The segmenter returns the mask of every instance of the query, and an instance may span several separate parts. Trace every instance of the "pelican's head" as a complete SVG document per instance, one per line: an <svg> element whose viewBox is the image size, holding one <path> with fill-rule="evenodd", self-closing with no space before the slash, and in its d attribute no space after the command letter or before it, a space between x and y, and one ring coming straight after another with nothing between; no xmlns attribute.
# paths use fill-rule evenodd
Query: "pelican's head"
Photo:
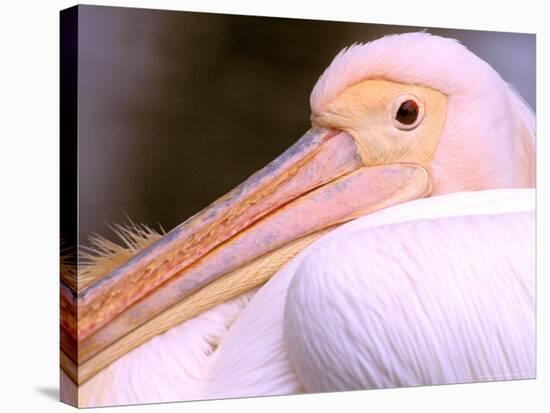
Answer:
<svg viewBox="0 0 550 413"><path fill-rule="evenodd" d="M526 105L489 65L455 41L423 33L385 37L367 44L354 45L342 51L321 76L311 93L312 128L287 151L225 196L172 231L132 259L79 293L78 337L82 349L98 349L115 340L207 284L303 237L357 217L398 203L432 195L457 191L534 186L534 116Z"/></svg>
<svg viewBox="0 0 550 413"><path fill-rule="evenodd" d="M311 95L312 125L343 131L353 137L365 165L376 165L398 163L413 163L425 167L430 173L433 185L433 194L472 190L534 186L535 159L534 146L534 116L527 106L492 67L454 40L422 33L411 33L386 37L364 45L354 45L341 51L316 84Z"/></svg>

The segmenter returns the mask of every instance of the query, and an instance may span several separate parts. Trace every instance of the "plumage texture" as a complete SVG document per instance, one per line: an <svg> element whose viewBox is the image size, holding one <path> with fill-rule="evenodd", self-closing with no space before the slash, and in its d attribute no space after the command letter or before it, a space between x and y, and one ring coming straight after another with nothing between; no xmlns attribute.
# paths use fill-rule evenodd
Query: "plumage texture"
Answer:
<svg viewBox="0 0 550 413"><path fill-rule="evenodd" d="M386 36L367 43L357 43L343 49L334 59L324 72L312 90L310 100L312 112L316 113L322 111L325 106L348 87L367 79L384 79L398 82L432 87L448 95L455 95L488 89L495 85L499 86L504 82L491 66L476 56L456 40L433 35L422 32Z"/></svg>
<svg viewBox="0 0 550 413"><path fill-rule="evenodd" d="M378 227L337 239L310 253L299 266L288 290L285 318L285 334L289 358L306 390L311 392L334 391L531 378L535 376L535 296L534 211L490 216L484 215L423 220Z"/></svg>
<svg viewBox="0 0 550 413"><path fill-rule="evenodd" d="M477 376L463 364L467 362L492 379L502 372L532 377L534 361L534 271L533 224L534 190L500 190L453 194L420 200L386 209L345 224L314 243L292 260L255 294L223 304L196 318L188 321L132 351L86 383L80 388L80 400L84 406L141 403L145 402L288 394L326 389L338 390L338 377L345 383L369 387L418 384L418 376L427 383L465 381ZM314 344L321 345L321 337L299 301L294 302L291 297L316 297L318 293L327 295L326 284L318 283L315 288L294 280L295 276L304 277L303 268L312 268L311 275L326 278L320 268L328 260L319 258L355 254L368 263L371 251L360 242L352 243L358 237L368 240L378 267L387 259L393 271L389 276L406 277L408 261L398 262L393 255L400 253L391 248L382 249L376 246L401 244L414 252L424 245L431 246L423 257L431 257L430 262L416 263L428 269L444 263L441 272L420 273L416 281L421 286L422 277L439 277L437 290L419 289L417 294L442 293L436 304L445 304L444 288L460 305L455 312L448 307L431 320L441 334L433 343L431 348L439 358L431 359L431 352L420 353L417 364L398 364L397 359L419 345L411 335L381 335L380 340L390 340L388 348L370 348L371 361L363 365L375 368L380 381L369 382L344 364L332 365L331 353L319 349L315 359L304 357L297 349L307 354ZM316 322L324 322L319 315L340 314L341 327L346 329L346 321L358 320L355 312L358 306L368 315L369 304L364 297L376 297L370 288L373 284L385 290L387 296L400 293L412 302L419 297L413 290L398 290L398 283L385 282L375 273L358 272L357 277L366 276L371 282L359 283L355 278L356 294L363 298L356 302L345 300L316 313ZM366 357L363 350L373 343L372 337L359 335L346 345L338 328L330 328L324 332L327 345L355 350L355 357ZM478 250L484 252L484 262L499 264L488 274L452 257L461 257ZM368 331L368 326L390 331L392 317L383 318L384 328L372 317L366 317L361 331ZM478 223L491 215L499 236L495 237L489 231L480 231ZM495 294L507 288L497 306L500 312L483 312L484 300L494 304ZM346 263L340 259L329 264L334 277L343 273ZM428 318L416 320L419 337L429 334ZM468 294L476 284L493 287L475 290L476 299L460 301L461 293ZM501 354L513 352L518 359L495 365L500 348ZM460 357L449 354L445 339L452 339L462 352ZM387 373L385 363L404 374L400 378ZM321 371L334 381L318 383L313 376L319 376ZM473 317L471 326L459 317L461 310ZM439 371L444 361L453 375L445 375ZM319 338L316 342L300 340L297 328L309 339ZM485 325L493 326L493 335L479 329ZM342 289L346 286L346 277L338 277ZM461 277L456 275L465 267L470 271ZM446 231L450 218L458 220ZM393 224L394 232L381 230ZM399 231L400 223L412 222ZM461 230L461 238L456 238L456 228Z"/></svg>
<svg viewBox="0 0 550 413"><path fill-rule="evenodd" d="M64 282L74 290L77 291L78 281L78 274L75 256L73 249L63 246L63 242L61 239L60 260L59 264L60 274L60 279Z"/></svg>
<svg viewBox="0 0 550 413"><path fill-rule="evenodd" d="M163 229L159 232L144 224L136 224L130 220L129 225L123 225L117 224L110 226L115 235L120 239L121 243L117 243L110 240L97 234L93 234L89 237L90 247L80 246L79 251L79 265L78 274L72 283L79 291L84 289L98 279L107 274L162 237L164 233Z"/></svg>

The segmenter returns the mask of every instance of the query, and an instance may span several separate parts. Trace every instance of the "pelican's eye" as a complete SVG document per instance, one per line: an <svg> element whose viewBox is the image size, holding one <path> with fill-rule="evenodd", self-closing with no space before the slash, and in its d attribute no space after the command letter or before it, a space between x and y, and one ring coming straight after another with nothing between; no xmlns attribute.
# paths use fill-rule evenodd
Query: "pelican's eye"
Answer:
<svg viewBox="0 0 550 413"><path fill-rule="evenodd" d="M413 129L419 124L422 119L423 113L422 105L418 104L419 100L413 96L405 95L400 97L394 102L393 113L395 126L400 129L407 130Z"/></svg>

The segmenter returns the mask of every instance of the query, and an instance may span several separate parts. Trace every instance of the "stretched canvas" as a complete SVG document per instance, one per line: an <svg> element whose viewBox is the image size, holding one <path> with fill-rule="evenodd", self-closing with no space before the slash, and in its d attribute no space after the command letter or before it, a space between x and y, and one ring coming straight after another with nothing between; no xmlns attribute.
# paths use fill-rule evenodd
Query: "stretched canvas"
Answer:
<svg viewBox="0 0 550 413"><path fill-rule="evenodd" d="M60 12L61 139L60 318L61 400L74 406L89 407L465 383L535 378L535 34L525 34L79 5Z"/></svg>

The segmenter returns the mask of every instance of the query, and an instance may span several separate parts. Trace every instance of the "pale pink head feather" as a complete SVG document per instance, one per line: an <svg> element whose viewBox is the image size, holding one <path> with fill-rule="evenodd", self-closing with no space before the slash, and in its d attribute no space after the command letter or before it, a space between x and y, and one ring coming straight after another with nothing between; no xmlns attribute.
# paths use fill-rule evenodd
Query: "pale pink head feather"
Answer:
<svg viewBox="0 0 550 413"><path fill-rule="evenodd" d="M466 190L508 187L532 187L535 183L535 118L532 111L512 87L506 83L492 67L455 40L420 32L389 36L364 44L355 44L341 51L318 80L310 96L312 113L321 113L328 103L350 86L369 79L383 79L397 82L430 87L446 94L449 98L446 125L440 140L440 146L432 164L438 193Z"/></svg>

